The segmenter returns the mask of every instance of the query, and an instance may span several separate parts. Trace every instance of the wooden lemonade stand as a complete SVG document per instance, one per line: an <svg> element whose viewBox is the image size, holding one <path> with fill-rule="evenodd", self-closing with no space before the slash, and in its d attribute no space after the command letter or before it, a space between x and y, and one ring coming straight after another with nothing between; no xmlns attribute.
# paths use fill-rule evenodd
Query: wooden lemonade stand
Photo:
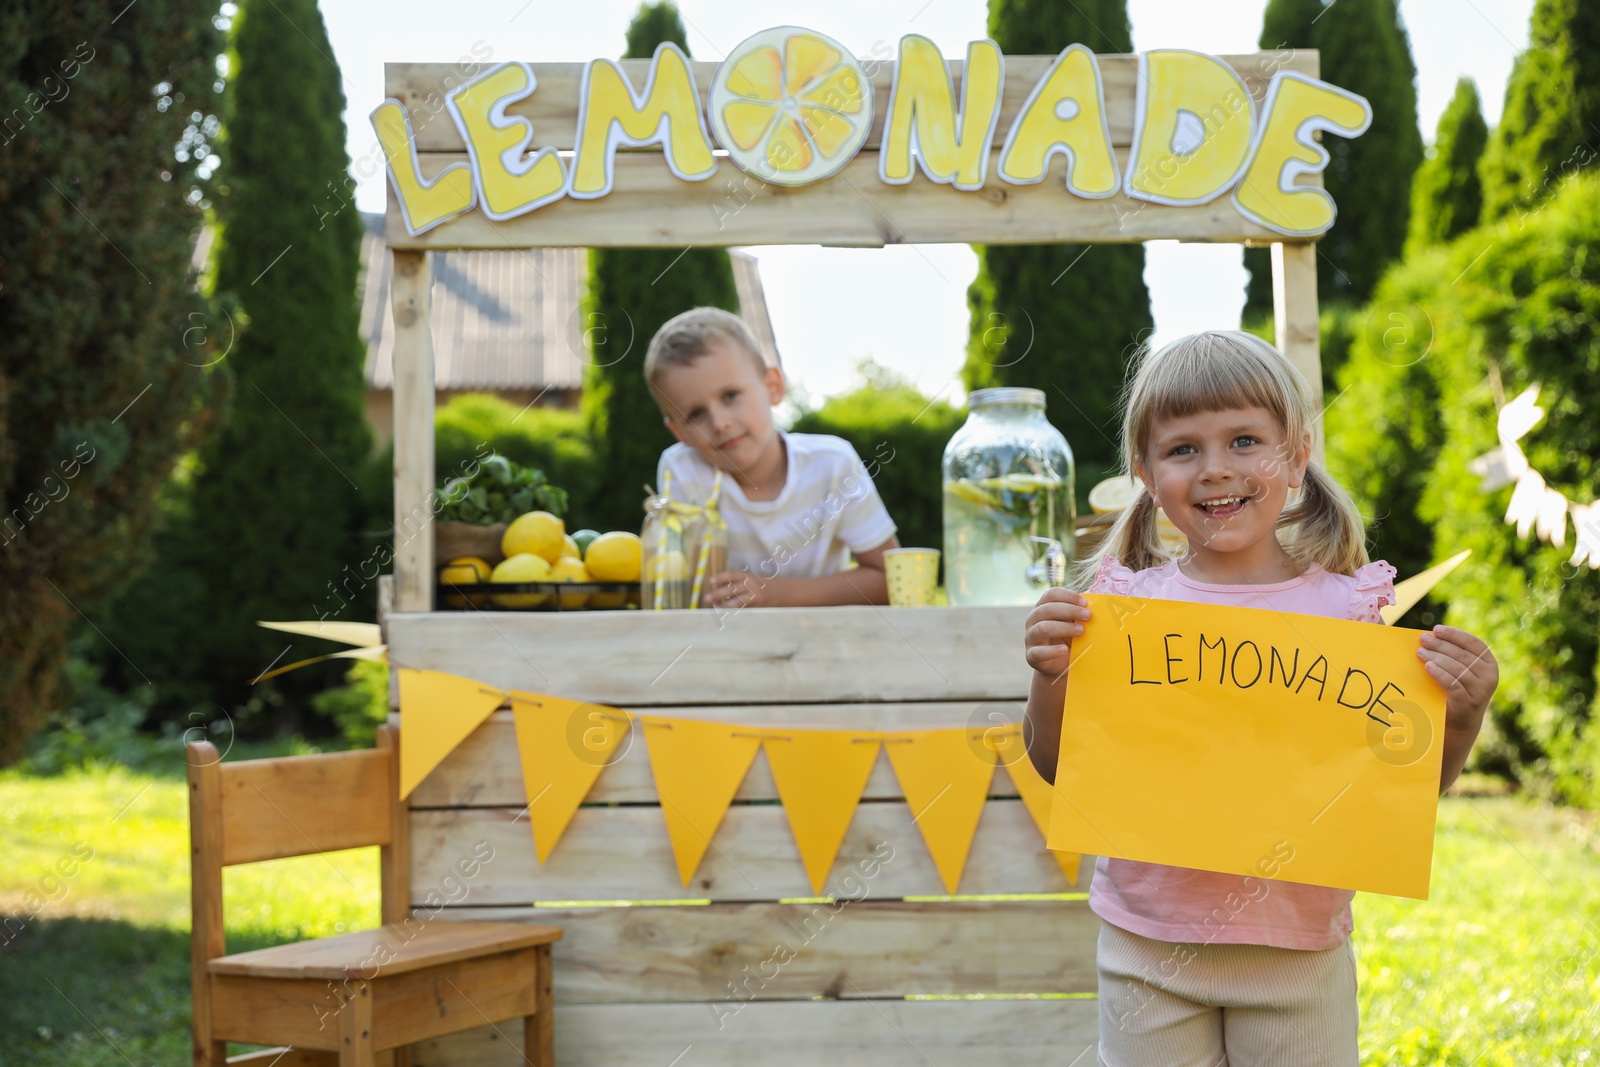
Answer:
<svg viewBox="0 0 1600 1067"><path fill-rule="evenodd" d="M488 841L495 856L442 918L509 919L563 927L554 962L557 1058L562 1064L1034 1064L1075 1062L1096 1040L1095 918L1086 905L1091 856L1074 884L1051 852L1006 769L995 769L956 894L943 885L886 752L879 755L832 870L865 889L815 892L797 855L771 769L759 753L689 884L679 878L637 723L542 866L535 856L511 710L502 707L469 736L409 795L411 900L418 910L466 846ZM762 182L721 157L709 180L683 180L663 158L662 143L612 143L615 182L603 196L557 198L509 219L467 209L420 231L391 186L386 235L393 257L396 550L393 607L384 620L392 665L465 675L485 684L639 711L752 726L897 731L1019 722L1030 679L1020 646L1026 607L921 609L862 607L673 612L434 612L434 369L429 319L430 251L575 246L690 247L800 243L858 247L902 243L1222 241L1271 244L1278 341L1315 389L1319 384L1315 245L1249 219L1226 194L1194 207L1066 191L1064 154L1045 155L1045 180L1021 185L998 178L1001 142L1059 57L1007 56L982 187L964 190L917 175L900 185L879 177L897 63L868 64L874 116L864 144L834 176L798 187ZM431 104L457 89L461 73L450 65L388 64L387 95L408 113L412 178L437 190L476 166L459 124ZM503 115L532 121L532 149L582 150L584 64L532 64L538 87L507 104ZM1141 57L1097 56L1106 132L1123 171L1135 140ZM520 1064L520 1030L487 1026L416 1049L417 1064ZM1258 127L1275 73L1317 77L1317 53L1300 51L1221 57L1247 87ZM689 63L702 108L719 65ZM652 60L617 65L635 89L652 80ZM1320 188L1320 174L1307 172L1295 184ZM959 97L964 64L949 63ZM777 942L793 951L773 964Z"/></svg>

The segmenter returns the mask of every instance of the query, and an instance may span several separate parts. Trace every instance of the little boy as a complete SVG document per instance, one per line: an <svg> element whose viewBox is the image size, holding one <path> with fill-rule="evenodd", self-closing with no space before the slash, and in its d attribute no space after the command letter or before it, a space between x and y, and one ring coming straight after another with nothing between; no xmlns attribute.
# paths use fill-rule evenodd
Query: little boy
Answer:
<svg viewBox="0 0 1600 1067"><path fill-rule="evenodd" d="M744 607L888 603L883 552L899 546L895 527L857 453L849 443L835 436L785 433L774 425L772 410L786 395L782 369L767 364L752 334L740 318L719 308L701 307L680 314L663 325L649 344L643 373L677 442L664 451L658 464L657 489L671 476L672 497L699 504L709 497L717 470L723 471L720 512L727 524L730 570L708 576L704 604L726 610ZM850 554L860 566L846 570Z"/></svg>

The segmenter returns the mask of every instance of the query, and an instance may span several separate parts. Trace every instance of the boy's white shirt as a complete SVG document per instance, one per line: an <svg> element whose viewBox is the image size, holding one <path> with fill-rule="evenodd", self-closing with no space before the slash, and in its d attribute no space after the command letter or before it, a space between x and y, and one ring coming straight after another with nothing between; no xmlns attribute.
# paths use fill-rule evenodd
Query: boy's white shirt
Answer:
<svg viewBox="0 0 1600 1067"><path fill-rule="evenodd" d="M749 571L763 577L818 577L846 570L849 552L867 552L890 538L897 530L860 458L850 443L837 436L778 432L788 452L786 481L776 500L750 502L732 476L724 473L719 510L728 527L729 569ZM664 450L658 464L656 488L660 491L670 470L672 499L695 504L704 503L711 491L717 470L681 441Z"/></svg>

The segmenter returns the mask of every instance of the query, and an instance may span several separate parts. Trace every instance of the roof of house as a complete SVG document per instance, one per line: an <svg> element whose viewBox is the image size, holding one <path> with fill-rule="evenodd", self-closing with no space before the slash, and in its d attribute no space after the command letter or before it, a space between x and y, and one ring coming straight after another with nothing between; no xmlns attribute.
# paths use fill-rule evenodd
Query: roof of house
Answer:
<svg viewBox="0 0 1600 1067"><path fill-rule="evenodd" d="M433 253L433 291L429 320L433 331L436 388L458 390L581 389L586 360L580 304L587 259L585 249L540 248L525 250ZM368 347L364 376L370 389L392 389L393 334L390 292L392 264L383 236L383 215L362 215L365 226L362 242L361 328ZM771 363L779 360L755 258L742 252L731 253L741 312Z"/></svg>

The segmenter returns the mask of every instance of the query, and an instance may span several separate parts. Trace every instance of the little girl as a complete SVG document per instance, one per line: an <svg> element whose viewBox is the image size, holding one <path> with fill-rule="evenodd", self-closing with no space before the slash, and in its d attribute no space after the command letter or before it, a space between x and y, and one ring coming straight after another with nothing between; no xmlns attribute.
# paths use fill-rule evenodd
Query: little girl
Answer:
<svg viewBox="0 0 1600 1067"><path fill-rule="evenodd" d="M1346 493L1310 460L1313 414L1306 380L1273 346L1241 332L1207 332L1183 338L1138 359L1128 390L1122 440L1126 470L1139 478L1145 490L1114 524L1100 550L1081 565L1075 584L1092 592L1247 607L1381 623L1379 606L1394 603L1393 566L1367 560L1362 519ZM1097 946L1100 1063L1112 1067L1289 1067L1300 1064L1352 1067L1358 1063L1358 1011L1350 891L1102 857L1096 863L1088 905L1103 920ZM1063 588L1045 592L1027 619L1026 658L1035 671L1024 723L1032 763L1046 780L1054 782L1072 641L1090 615L1085 598ZM1448 699L1440 791L1454 781L1468 756L1497 681L1497 662L1481 639L1458 629L1440 625L1420 636L1419 656ZM1189 540L1185 556L1169 559L1157 531L1157 507ZM1272 871L1293 859L1275 854Z"/></svg>

